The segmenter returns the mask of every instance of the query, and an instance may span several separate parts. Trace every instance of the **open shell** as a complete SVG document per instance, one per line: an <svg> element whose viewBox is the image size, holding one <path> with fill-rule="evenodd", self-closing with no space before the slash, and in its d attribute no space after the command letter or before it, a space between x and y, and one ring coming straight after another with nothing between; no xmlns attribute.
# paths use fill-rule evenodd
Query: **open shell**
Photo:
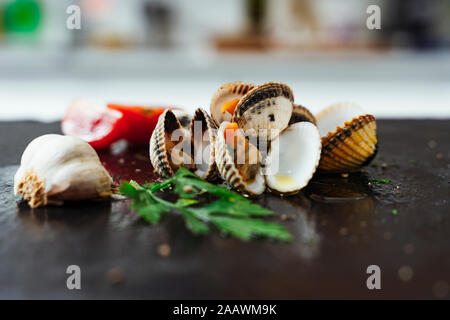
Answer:
<svg viewBox="0 0 450 320"><path fill-rule="evenodd" d="M265 175L267 186L272 190L278 193L285 194L291 194L299 191L308 184L318 166L321 154L321 140L319 132L316 126L309 122L299 122L291 125L276 138L272 141L270 150L265 160Z"/></svg>
<svg viewBox="0 0 450 320"><path fill-rule="evenodd" d="M173 176L178 168L182 166L189 168L193 168L193 160L191 156L191 148L189 131L183 128L181 124L171 110L166 110L159 118L150 140L150 160L155 170L161 177L166 178Z"/></svg>
<svg viewBox="0 0 450 320"><path fill-rule="evenodd" d="M192 115L189 113L183 110L177 109L171 109L171 110L182 126L183 127L189 129L191 124L192 119Z"/></svg>
<svg viewBox="0 0 450 320"><path fill-rule="evenodd" d="M319 166L319 170L339 172L352 171L369 164L376 154L377 150L376 121L374 116L366 113L359 107L350 103L341 103L330 106L316 116L318 126L322 139L322 154Z"/></svg>
<svg viewBox="0 0 450 320"><path fill-rule="evenodd" d="M223 179L233 188L243 193L250 195L258 195L263 193L265 189L265 183L264 178L261 173L261 156L257 148L253 145L241 134L237 134L237 144L234 146L229 145L225 140L224 134L229 122L225 121L220 125L216 139L215 151L216 155L216 163L219 171Z"/></svg>
<svg viewBox="0 0 450 320"><path fill-rule="evenodd" d="M231 121L232 115L227 112L222 113L221 111L223 104L232 100L241 98L249 91L254 88L254 85L238 81L234 82L228 83L220 87L214 94L211 101L210 108L211 115L214 120L220 125L224 121Z"/></svg>
<svg viewBox="0 0 450 320"><path fill-rule="evenodd" d="M293 109L290 121L289 120L289 125L299 122L304 122L302 121L310 122L314 124L316 124L316 120L313 114L305 107L301 105L297 104L293 104Z"/></svg>
<svg viewBox="0 0 450 320"><path fill-rule="evenodd" d="M195 168L194 173L203 179L211 181L216 179L218 176L218 172L215 160L215 150L217 125L204 109L198 108L195 113L190 126L190 133L192 140L192 146Z"/></svg>
<svg viewBox="0 0 450 320"><path fill-rule="evenodd" d="M291 118L294 98L293 93L289 86L281 83L271 82L258 86L251 90L241 98L234 111L232 121L238 123L239 127L245 131L246 135L252 130L254 135L262 136L266 136L268 140L273 140L283 130L287 127Z"/></svg>

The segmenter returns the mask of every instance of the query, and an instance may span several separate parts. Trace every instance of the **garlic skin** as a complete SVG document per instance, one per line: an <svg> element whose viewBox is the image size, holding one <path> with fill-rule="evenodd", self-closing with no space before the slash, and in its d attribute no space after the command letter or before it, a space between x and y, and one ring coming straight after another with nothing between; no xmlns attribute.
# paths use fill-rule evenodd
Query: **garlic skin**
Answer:
<svg viewBox="0 0 450 320"><path fill-rule="evenodd" d="M55 134L47 134L32 140L23 153L20 166L14 177L14 193L22 196L28 203L33 208L49 204L62 204L64 200L80 200L109 197L111 193L112 179L101 163L97 154L91 146L80 138Z"/></svg>

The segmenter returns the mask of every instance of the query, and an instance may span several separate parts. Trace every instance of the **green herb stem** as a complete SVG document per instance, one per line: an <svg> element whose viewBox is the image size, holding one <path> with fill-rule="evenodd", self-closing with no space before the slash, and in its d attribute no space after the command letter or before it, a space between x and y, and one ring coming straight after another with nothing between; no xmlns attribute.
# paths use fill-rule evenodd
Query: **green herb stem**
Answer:
<svg viewBox="0 0 450 320"><path fill-rule="evenodd" d="M163 213L174 212L182 215L189 230L196 234L204 234L210 231L209 225L212 224L222 232L243 240L249 240L254 235L269 237L289 242L293 236L282 226L271 222L253 218L257 216L265 216L274 215L271 210L263 208L224 186L212 184L201 179L185 168L180 168L174 176L160 183L152 183L141 186L136 181L124 182L119 188L119 192L133 200L132 209L136 210L142 218L152 223L158 223ZM170 202L159 197L154 193L171 188L178 196L177 202ZM216 200L207 202L201 196L206 193L212 195Z"/></svg>

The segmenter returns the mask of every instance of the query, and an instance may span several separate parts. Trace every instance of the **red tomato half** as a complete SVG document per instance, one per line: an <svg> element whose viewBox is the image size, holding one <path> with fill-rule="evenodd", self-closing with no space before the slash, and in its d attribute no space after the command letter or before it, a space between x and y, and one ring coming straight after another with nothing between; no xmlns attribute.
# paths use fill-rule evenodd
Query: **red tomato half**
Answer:
<svg viewBox="0 0 450 320"><path fill-rule="evenodd" d="M94 149L101 149L109 147L113 143L121 139L127 130L127 126L124 120L124 116L121 112L96 106L82 100L75 100L70 106L61 124L62 132L67 135L76 136L88 142Z"/></svg>
<svg viewBox="0 0 450 320"><path fill-rule="evenodd" d="M124 137L130 143L139 145L148 144L152 133L157 123L159 117L167 108L155 107L129 106L116 104L107 104L108 109L119 111L123 114L125 121L129 127Z"/></svg>
<svg viewBox="0 0 450 320"><path fill-rule="evenodd" d="M82 100L76 100L70 106L61 124L62 130L64 134L79 137L87 142L96 149L101 149L106 148L118 140L124 139L132 144L143 145L148 144L152 133L157 123L159 116L163 113L166 108L157 107L157 108L134 106L129 106L114 104L108 104L107 107L94 105Z"/></svg>

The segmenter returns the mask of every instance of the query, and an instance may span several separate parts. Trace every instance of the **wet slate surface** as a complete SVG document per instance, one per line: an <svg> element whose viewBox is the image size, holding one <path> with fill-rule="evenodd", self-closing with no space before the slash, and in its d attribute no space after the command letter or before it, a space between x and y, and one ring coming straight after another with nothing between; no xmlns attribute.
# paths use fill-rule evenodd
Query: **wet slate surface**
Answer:
<svg viewBox="0 0 450 320"><path fill-rule="evenodd" d="M179 218L167 216L157 227L141 221L129 210L127 201L89 202L31 210L12 194L13 179L22 151L31 139L43 133L59 132L59 125L30 122L0 123L0 298L220 298L365 298L450 298L450 244L449 169L450 121L420 121L380 120L378 124L380 151L373 164L357 174L351 174L348 178L332 175L317 175L306 191L297 195L283 198L268 194L256 200L277 212L275 219L286 226L294 235L294 241L289 244L259 239L247 243L213 234L206 236L194 236L187 231ZM115 155L103 154L102 159L118 180L134 174L144 179L152 177L150 164L145 159L145 150L122 152ZM82 272L82 289L70 291L66 287L66 267L72 264L80 265ZM381 290L368 290L366 286L366 268L373 264L381 267ZM124 279L114 285L108 275L111 269L120 270ZM164 243L170 244L171 254L167 257L159 256L157 248ZM327 202L338 193L344 196L353 196L360 200ZM370 179L387 179L392 182L383 184L368 184Z"/></svg>

